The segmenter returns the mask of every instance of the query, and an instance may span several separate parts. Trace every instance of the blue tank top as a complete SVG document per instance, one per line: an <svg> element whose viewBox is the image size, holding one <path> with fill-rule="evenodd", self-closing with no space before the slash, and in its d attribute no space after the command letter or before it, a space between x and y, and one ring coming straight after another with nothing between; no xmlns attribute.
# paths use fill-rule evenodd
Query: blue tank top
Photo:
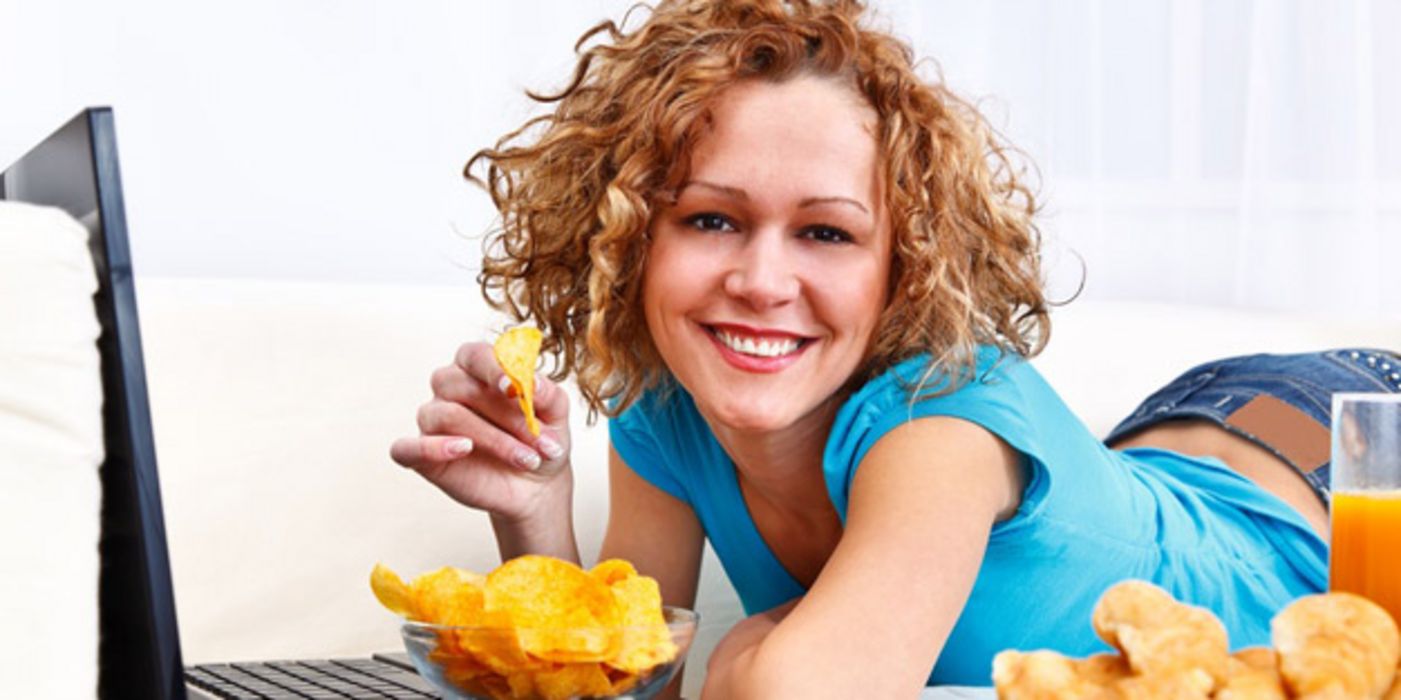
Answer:
<svg viewBox="0 0 1401 700"><path fill-rule="evenodd" d="M841 407L826 445L822 466L830 498L844 522L853 478L862 458L883 435L907 421L930 416L949 416L975 422L1023 454L1030 478L1015 516L995 525L971 595L930 675L930 684L989 685L992 656L1005 649L1052 649L1078 656L1108 650L1090 628L1092 605L1107 587L1128 577L1153 581L1181 600L1211 609L1226 625L1233 648L1269 644L1269 618L1294 598L1326 588L1327 547L1295 510L1217 460L1192 458L1156 449L1109 450L1089 432L1027 361L986 347L979 351L976 378L951 393L911 401L909 389L924 373L926 357L909 359L861 387ZM693 508L746 611L753 615L805 593L765 544L743 501L734 467L683 389L675 386L645 395L609 426L613 447L636 474Z"/></svg>

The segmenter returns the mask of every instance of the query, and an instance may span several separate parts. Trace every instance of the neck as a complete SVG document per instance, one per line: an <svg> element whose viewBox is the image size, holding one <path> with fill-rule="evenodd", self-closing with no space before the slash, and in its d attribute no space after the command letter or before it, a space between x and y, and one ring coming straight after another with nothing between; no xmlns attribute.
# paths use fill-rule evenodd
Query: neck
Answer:
<svg viewBox="0 0 1401 700"><path fill-rule="evenodd" d="M840 397L834 397L792 425L776 431L750 432L731 429L705 417L719 443L734 463L738 476L747 492L785 510L805 511L814 504L825 504L829 502L822 470L822 460L830 430L842 401Z"/></svg>

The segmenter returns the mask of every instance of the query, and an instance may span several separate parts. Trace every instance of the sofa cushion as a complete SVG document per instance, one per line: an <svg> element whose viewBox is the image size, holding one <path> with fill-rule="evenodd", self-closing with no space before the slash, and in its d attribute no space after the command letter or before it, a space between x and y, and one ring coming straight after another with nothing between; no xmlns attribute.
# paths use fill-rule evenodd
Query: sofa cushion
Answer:
<svg viewBox="0 0 1401 700"><path fill-rule="evenodd" d="M61 210L0 201L0 520L5 546L0 556L0 615L8 632L0 643L0 677L5 679L7 695L14 697L91 697L96 691L100 497L99 468L103 456L100 365L96 344L99 331L92 300L97 281L87 246L88 231Z"/></svg>
<svg viewBox="0 0 1401 700"><path fill-rule="evenodd" d="M1224 357L1261 353L1296 353L1346 347L1401 349L1401 323L1391 319L1338 314L1327 316L1229 308L1120 301L1078 301L1054 310L1051 343L1033 362L1095 434L1104 436L1153 392L1197 364Z"/></svg>

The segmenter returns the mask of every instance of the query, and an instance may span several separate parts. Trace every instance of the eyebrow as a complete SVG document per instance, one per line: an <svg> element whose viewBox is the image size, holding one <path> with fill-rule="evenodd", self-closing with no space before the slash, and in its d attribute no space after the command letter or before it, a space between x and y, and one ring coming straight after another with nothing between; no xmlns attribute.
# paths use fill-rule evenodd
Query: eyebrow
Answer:
<svg viewBox="0 0 1401 700"><path fill-rule="evenodd" d="M691 180L683 183L677 191L678 195L687 188L691 186L697 186L716 191L731 198L743 201L749 201L749 196L743 189L722 185L701 180ZM847 204L855 207L869 215L869 209L859 201L848 197L840 196L824 196L822 197L808 197L799 201L799 208L803 208L823 204Z"/></svg>

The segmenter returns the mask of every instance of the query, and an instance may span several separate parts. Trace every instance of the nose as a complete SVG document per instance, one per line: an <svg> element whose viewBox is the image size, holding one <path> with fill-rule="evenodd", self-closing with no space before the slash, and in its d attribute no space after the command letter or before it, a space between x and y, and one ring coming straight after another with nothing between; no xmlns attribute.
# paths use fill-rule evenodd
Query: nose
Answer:
<svg viewBox="0 0 1401 700"><path fill-rule="evenodd" d="M778 231L756 231L737 252L736 258L724 280L724 288L726 293L757 309L771 308L791 301L798 295L800 284L794 253L788 247L786 238Z"/></svg>

